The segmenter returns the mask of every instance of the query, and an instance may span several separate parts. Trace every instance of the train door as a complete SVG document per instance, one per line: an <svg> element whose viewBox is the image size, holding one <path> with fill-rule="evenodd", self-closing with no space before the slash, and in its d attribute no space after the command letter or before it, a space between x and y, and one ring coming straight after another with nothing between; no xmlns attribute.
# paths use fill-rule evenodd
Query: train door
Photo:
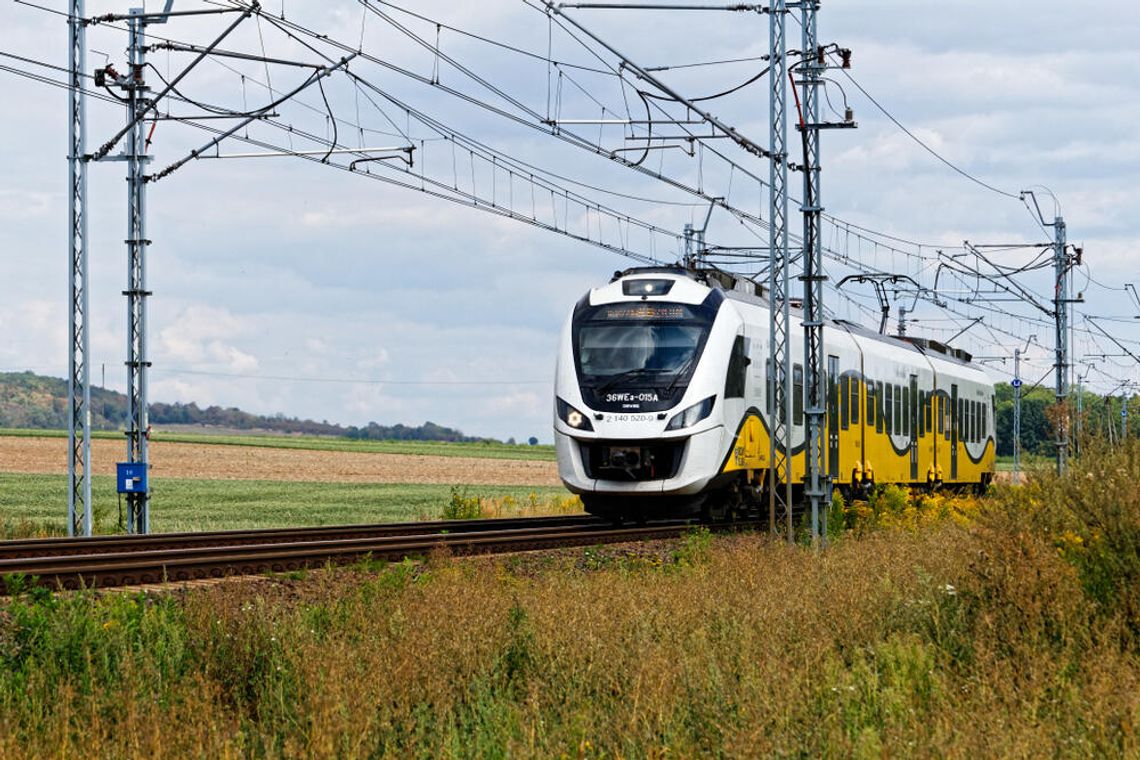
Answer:
<svg viewBox="0 0 1140 760"><path fill-rule="evenodd" d="M828 355L828 400L827 431L828 451L827 455L828 463L828 471L833 480L839 477L839 421L839 360L837 356Z"/></svg>
<svg viewBox="0 0 1140 760"><path fill-rule="evenodd" d="M933 465L937 479L942 468L948 464L948 452L946 448L946 442L950 436L946 428L945 405L945 391L940 386L940 379L936 369L933 376L932 407L932 412L930 433L933 441Z"/></svg>
<svg viewBox="0 0 1140 760"><path fill-rule="evenodd" d="M858 445L857 466L862 474L869 458L867 447L867 428L873 418L871 389L872 385L865 373L865 358L863 354L862 345L858 345L859 357L858 366L859 370L858 381L859 385L857 401L861 408L860 421L857 436Z"/></svg>
<svg viewBox="0 0 1140 760"><path fill-rule="evenodd" d="M958 405L959 401L958 390L958 384L952 384L950 398L950 477L951 481L957 481L958 477L958 445L960 428L959 411Z"/></svg>
<svg viewBox="0 0 1140 760"><path fill-rule="evenodd" d="M909 378L910 387L909 398L909 408L907 414L910 456L910 480L915 483L918 479L918 453L921 406L919 396L917 375L911 374Z"/></svg>

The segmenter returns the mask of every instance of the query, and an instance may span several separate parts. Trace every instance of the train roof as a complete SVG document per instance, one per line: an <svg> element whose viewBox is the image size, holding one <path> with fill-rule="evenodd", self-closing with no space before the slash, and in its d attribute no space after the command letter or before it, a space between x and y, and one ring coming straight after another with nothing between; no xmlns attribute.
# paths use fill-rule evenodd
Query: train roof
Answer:
<svg viewBox="0 0 1140 760"><path fill-rule="evenodd" d="M954 363L976 367L973 363L971 354L961 349L957 349L935 340L916 336L886 335L856 323L845 320L830 320L835 324L851 333L867 339L891 344L927 355L932 356Z"/></svg>
<svg viewBox="0 0 1140 760"><path fill-rule="evenodd" d="M695 269L678 265L636 267L614 272L611 282L630 276L661 274L687 278L709 287L722 290L727 298L766 306L770 304L762 285L746 278L742 278L718 269ZM834 319L828 323L864 339L877 341L960 365L978 368L973 362L970 353L933 339L914 336L894 336L882 334L857 323L846 320ZM802 308L793 305L793 310L802 314Z"/></svg>

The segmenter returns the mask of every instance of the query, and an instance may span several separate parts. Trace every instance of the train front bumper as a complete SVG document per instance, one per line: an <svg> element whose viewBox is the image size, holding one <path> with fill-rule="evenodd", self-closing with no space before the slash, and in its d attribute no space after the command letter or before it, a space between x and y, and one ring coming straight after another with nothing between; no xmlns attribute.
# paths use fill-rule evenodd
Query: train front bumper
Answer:
<svg viewBox="0 0 1140 760"><path fill-rule="evenodd" d="M720 470L724 457L724 427L717 426L694 434L684 439L662 439L672 441L684 441L679 463L670 477L658 479L634 480L616 480L592 477L585 457L590 456L586 447L611 445L620 446L626 441L609 439L605 440L590 438L578 439L555 430L555 443L560 477L567 488L574 493L604 495L646 495L689 496L701 493Z"/></svg>

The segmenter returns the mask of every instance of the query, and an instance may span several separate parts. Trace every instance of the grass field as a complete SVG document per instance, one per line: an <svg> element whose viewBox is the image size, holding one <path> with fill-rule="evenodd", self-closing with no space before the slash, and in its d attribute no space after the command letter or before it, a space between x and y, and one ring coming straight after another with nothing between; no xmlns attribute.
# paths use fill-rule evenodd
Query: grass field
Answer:
<svg viewBox="0 0 1140 760"><path fill-rule="evenodd" d="M1000 487L972 508L947 498L906 499L899 489L843 510L856 524L822 552L753 535L716 538L698 530L681 541L626 549L594 547L550 554L464 561L437 554L422 563L356 566L159 595L27 593L0 604L0 756L422 758L541 757L1140 758L1140 444L1123 451L1103 450L1074 463L1068 481L1039 472L1024 487Z"/></svg>
<svg viewBox="0 0 1140 760"><path fill-rule="evenodd" d="M153 532L167 532L338 524L429 519L438 519L453 497L449 486L406 484L348 484L299 482L163 479L154 483L151 525ZM61 475L0 474L0 537L28 533L60 534L66 531L67 480ZM482 497L486 503L485 512L505 503L504 514L510 515L512 503L521 507L537 501L557 511L568 494L564 489L516 486L471 486L465 490L467 498ZM119 506L113 477L95 476L92 481L93 505L99 532L116 532Z"/></svg>
<svg viewBox="0 0 1140 760"><path fill-rule="evenodd" d="M463 443L424 441L370 441L339 438L261 435L238 436L183 433L167 433L159 431L152 434L152 440L180 443L209 444L342 452L377 453L549 461L555 461L554 447L550 445L513 445L487 442ZM67 431L53 430L0 429L0 436L37 437L67 437ZM95 431L91 438L123 441L122 432L107 431Z"/></svg>

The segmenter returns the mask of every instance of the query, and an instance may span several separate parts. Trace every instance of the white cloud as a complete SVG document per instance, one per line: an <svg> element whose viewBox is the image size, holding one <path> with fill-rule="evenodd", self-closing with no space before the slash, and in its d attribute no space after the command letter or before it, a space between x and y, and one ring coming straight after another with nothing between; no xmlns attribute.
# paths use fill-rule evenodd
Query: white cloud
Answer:
<svg viewBox="0 0 1140 760"><path fill-rule="evenodd" d="M511 378L549 382L558 329L580 293L631 262L531 227L293 158L193 162L148 189L153 399L222 404L355 424L436 421L476 434L549 438L549 385L494 384ZM820 37L855 47L853 75L923 141L974 175L1008 190L1045 183L1061 197L1071 240L1082 241L1096 278L1115 288L1136 277L1135 252L1140 249L1140 142L1133 127L1140 115L1139 57L1133 47L1140 26L1132 3L1116 0L1073 23L1072 3L965 0L954 4L897 0L830 0L820 14ZM66 137L63 92L1 74L9 101L23 104L0 124L0 284L0 367L66 368ZM947 169L894 127L840 75L861 129L825 133L823 188L828 212L886 232L954 247L963 241L1037 240L1042 234L1019 204L986 191ZM685 194L361 61L353 69L397 96L512 156L596 186L669 201L692 201ZM578 16L646 66L765 53L765 18L738 14L653 14L653 35L637 33L646 17L619 12ZM93 368L109 365L108 384L121 386L125 320L122 164L111 162L90 168ZM547 18L516 2L464 4L434 0L416 5L418 11L544 54ZM542 113L547 106L546 69L443 30L444 47ZM328 94L339 118L363 121L378 132L341 138L351 144L394 144L411 123L415 137L430 136L401 110L370 91L383 113L344 82L330 81ZM5 11L11 51L62 63L66 56L64 29L55 18L21 6ZM186 81L186 89L234 107L265 100L263 67L246 66L245 98L235 73L209 62ZM288 2L289 16L335 37L357 40L364 11L356 2ZM365 46L428 76L435 58L370 13L365 22ZM766 89L763 81L710 107L760 142L766 142ZM663 72L668 81L690 94L712 93L752 76L756 63ZM645 164L725 192L728 176L707 156L701 167L679 151L657 151ZM702 220L704 209L595 196L672 231ZM164 121L153 145L156 169L200 146L206 136ZM323 134L327 126L319 92L282 107L280 121ZM121 107L91 104L88 127L93 145L122 125ZM732 216L715 212L708 234L716 242L757 245ZM451 166L453 145L438 140L417 147L415 168ZM594 117L597 107L565 78L560 106L567 117ZM767 218L756 183L735 172L731 199ZM161 32L199 41L216 33L216 20L196 19L166 25ZM623 95L611 76L575 75L596 98L621 103ZM90 46L122 58L120 34L103 26L89 31ZM272 54L306 57L311 53L264 27ZM1126 293L1097 290L1097 307L1122 314L1130 308ZM405 385L272 380L268 377L407 380ZM924 266L865 249L859 254L927 277ZM251 24L226 43L236 49L258 50L257 29ZM314 147L267 125L251 125L254 136ZM587 63L588 55L563 38L554 42L559 58ZM768 169L721 142L716 145L766 179ZM480 91L445 63L439 73L449 85ZM993 325L1026 335L1036 327L996 316ZM455 184L470 183L461 151L455 151ZM280 90L302 75L278 70L273 83ZM473 380L490 385L428 385L425 380ZM167 54L155 52L150 60L166 75ZM173 369L249 376L175 375ZM692 45L693 23L703 23L700 47ZM123 9L106 0L88 13ZM233 142L223 152L259 150ZM1048 291L1047 270L1032 285ZM531 200L514 196L521 211Z"/></svg>

